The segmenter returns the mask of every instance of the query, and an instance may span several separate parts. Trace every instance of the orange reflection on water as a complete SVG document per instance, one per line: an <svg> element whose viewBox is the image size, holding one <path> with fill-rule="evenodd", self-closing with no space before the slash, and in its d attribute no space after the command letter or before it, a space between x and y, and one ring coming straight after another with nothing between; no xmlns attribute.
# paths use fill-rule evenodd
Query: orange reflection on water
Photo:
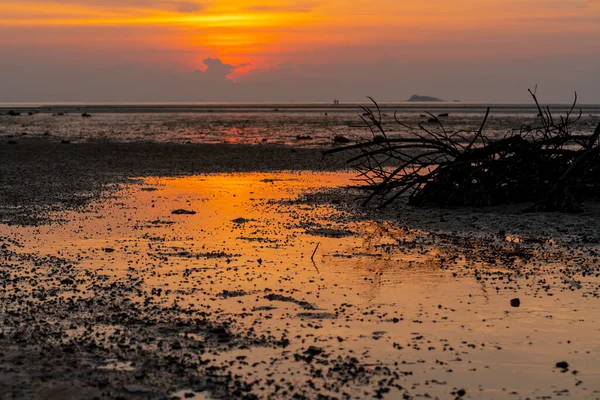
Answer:
<svg viewBox="0 0 600 400"><path fill-rule="evenodd" d="M382 365L400 363L408 374L402 378L404 386L411 387L418 393L444 397L452 387L465 387L484 398L505 398L506 390L532 394L556 380L581 395L596 389L600 371L594 352L598 352L596 299L582 299L581 293L566 291L556 297L539 296L529 278L516 274L506 281L457 274L473 268L494 274L516 268L496 260L466 259L466 250L478 251L490 243L471 238L472 244L463 250L452 242L437 244L431 233L401 228L395 221L362 220L342 205L337 207L321 199L316 190L350 184L354 174L348 173L285 173L225 174L175 178L150 178L124 188L114 198L94 204L86 213L71 213L66 224L47 227L14 229L23 238L24 250L48 253L78 261L81 268L95 270L114 279L141 282L141 290L150 293L160 288L162 296L152 296L152 301L164 306L210 310L215 319L236 320L236 328L296 338L284 352L296 352L313 343L334 354L360 355ZM293 357L281 357L280 349L254 347L213 356L224 365L241 356L251 357L258 366L236 373L253 375L251 379L291 375L305 376ZM589 384L573 388L572 376L554 372L552 366L566 354ZM447 385L418 386L423 379L451 383ZM520 308L510 307L509 299L518 296L524 301ZM186 210L195 214L172 214L173 210ZM504 237L498 237L500 247L508 245ZM280 357L275 366L269 360ZM568 347L556 345L573 341Z"/></svg>

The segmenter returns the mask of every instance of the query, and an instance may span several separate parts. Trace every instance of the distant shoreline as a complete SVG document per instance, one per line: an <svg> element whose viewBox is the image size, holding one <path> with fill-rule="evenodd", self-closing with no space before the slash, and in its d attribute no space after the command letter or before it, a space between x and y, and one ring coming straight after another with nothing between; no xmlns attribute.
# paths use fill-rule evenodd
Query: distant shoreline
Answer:
<svg viewBox="0 0 600 400"><path fill-rule="evenodd" d="M0 103L0 114L5 114L11 110L26 114L30 112L37 113L166 113L237 113L241 112L258 113L285 112L289 113L300 112L304 113L311 112L318 113L355 112L360 110L360 106L372 107L373 103L344 103L337 105L326 103ZM485 112L487 107L492 107L492 110L504 112L525 113L536 112L535 104L515 103L472 103L440 102L402 102L400 103L380 103L379 106L382 112L421 112L427 110L442 110L450 112L476 113ZM600 104L581 104L576 107L577 110L581 109L584 114L600 113ZM569 110L572 104L547 104L550 108L558 112Z"/></svg>

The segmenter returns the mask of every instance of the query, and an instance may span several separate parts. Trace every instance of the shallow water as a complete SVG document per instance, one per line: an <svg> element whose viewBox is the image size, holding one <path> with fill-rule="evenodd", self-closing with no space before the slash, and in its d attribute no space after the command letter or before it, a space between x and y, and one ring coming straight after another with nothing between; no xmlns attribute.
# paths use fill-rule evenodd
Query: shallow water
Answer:
<svg viewBox="0 0 600 400"><path fill-rule="evenodd" d="M572 268L572 263L593 264L589 259L574 259L567 249L553 242L532 245L515 237L454 238L400 226L395 221L362 219L342 204L310 201L306 193L352 183L349 173L216 174L181 178L150 178L124 188L113 198L93 204L86 213L67 213L64 224L29 228L0 226L0 236L12 237L22 245L18 252L48 254L78 261L78 268L105 275L109 281L127 280L141 282L142 299L167 307L211 311L213 320L228 323L236 333L253 330L258 334L290 341L285 347L255 346L215 352L208 357L211 366L231 372L247 382L256 382L249 391L263 397L288 398L301 387L310 398L317 395L399 398L410 396L459 397L463 388L466 398L527 398L559 395L590 399L600 397L600 321L597 273L578 278L576 285L565 279L562 269ZM132 367L123 360L109 360L103 368ZM79 284L79 297L94 296L93 289ZM172 215L175 209L195 211L194 215ZM204 342L202 334L185 336L187 340ZM181 396L193 390L184 387L171 394ZM555 368L559 361L568 361L569 369ZM510 306L513 298L520 298L520 307ZM282 389L274 390L270 381L280 382Z"/></svg>
<svg viewBox="0 0 600 400"><path fill-rule="evenodd" d="M339 110L328 108L301 109L263 110L229 110L214 112L204 109L185 112L153 110L155 112L130 112L126 109L109 109L86 118L81 118L81 111L73 111L63 116L56 116L46 110L34 115L23 115L18 117L0 116L0 136L17 138L23 135L33 136L50 135L75 141L109 140L114 141L149 141L187 143L226 143L257 144L264 143L314 147L332 144L335 136L341 135L353 140L373 137L360 118L361 110L356 106ZM493 110L486 126L486 133L491 137L500 137L524 125L535 126L537 112L529 108L517 108ZM480 106L476 108L451 108L449 117L441 118L448 131L463 130L478 130L486 110ZM404 123L413 126L423 123L430 129L439 129L435 124L427 123L429 116L423 113L434 105L422 105L422 111L417 104L408 109L401 109L397 117ZM574 132L591 133L599 123L600 107L588 108L581 121L574 127ZM406 135L408 131L394 121L395 108L391 106L383 111L382 122L388 135ZM434 115L448 109L432 108Z"/></svg>

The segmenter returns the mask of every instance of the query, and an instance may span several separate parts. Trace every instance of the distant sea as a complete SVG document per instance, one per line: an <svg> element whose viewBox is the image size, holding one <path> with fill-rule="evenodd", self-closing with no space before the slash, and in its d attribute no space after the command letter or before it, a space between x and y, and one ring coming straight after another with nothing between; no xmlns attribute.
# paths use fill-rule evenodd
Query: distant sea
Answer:
<svg viewBox="0 0 600 400"><path fill-rule="evenodd" d="M78 141L102 140L121 141L146 141L192 143L233 143L256 144L268 143L310 147L331 145L335 136L341 135L353 140L360 140L372 135L360 118L363 111L360 106L368 106L375 110L373 104L345 103L338 105L322 103L125 103L84 104L80 103L0 103L0 113L5 114L10 110L21 112L20 116L0 115L0 136L33 135L51 135ZM388 135L405 135L408 131L396 123L394 117L409 125L422 123L437 130L436 125L429 122L430 115L449 115L440 118L447 130L473 130L479 127L488 105L492 110L485 130L490 135L500 136L523 126L534 126L538 123L537 110L533 104L520 104L446 103L442 102L428 103L385 103L379 105L383 125ZM581 108L582 117L574 129L582 133L591 133L600 121L600 105L591 105L579 104L571 117L577 117ZM565 115L571 105L565 104L551 104L550 108L555 115ZM91 117L81 117L85 112Z"/></svg>

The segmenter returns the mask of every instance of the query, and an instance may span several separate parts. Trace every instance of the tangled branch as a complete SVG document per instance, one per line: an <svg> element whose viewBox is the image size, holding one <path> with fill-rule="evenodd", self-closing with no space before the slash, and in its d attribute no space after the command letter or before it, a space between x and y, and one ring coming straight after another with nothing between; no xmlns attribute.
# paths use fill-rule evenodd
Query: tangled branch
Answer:
<svg viewBox="0 0 600 400"><path fill-rule="evenodd" d="M581 210L581 201L590 198L596 198L600 192L600 149L599 145L600 126L590 135L574 134L571 128L582 117L582 110L576 111L577 95L565 115L555 116L549 107L541 106L534 91L529 90L538 111L538 126L524 126L499 138L486 135L485 128L490 112L488 108L481 124L476 130L448 131L439 118L428 112L429 124L421 123L416 126L406 125L394 114L395 121L408 131L408 135L392 138L387 135L383 126L381 109L371 97L374 107L364 107L361 117L373 133L371 140L324 151L325 155L340 152L354 152L347 161L357 172L369 192L364 201L364 206L376 200L382 208L406 194L410 204L418 206L430 205L445 206L487 206L500 204L534 202L529 211L554 211L577 212Z"/></svg>

